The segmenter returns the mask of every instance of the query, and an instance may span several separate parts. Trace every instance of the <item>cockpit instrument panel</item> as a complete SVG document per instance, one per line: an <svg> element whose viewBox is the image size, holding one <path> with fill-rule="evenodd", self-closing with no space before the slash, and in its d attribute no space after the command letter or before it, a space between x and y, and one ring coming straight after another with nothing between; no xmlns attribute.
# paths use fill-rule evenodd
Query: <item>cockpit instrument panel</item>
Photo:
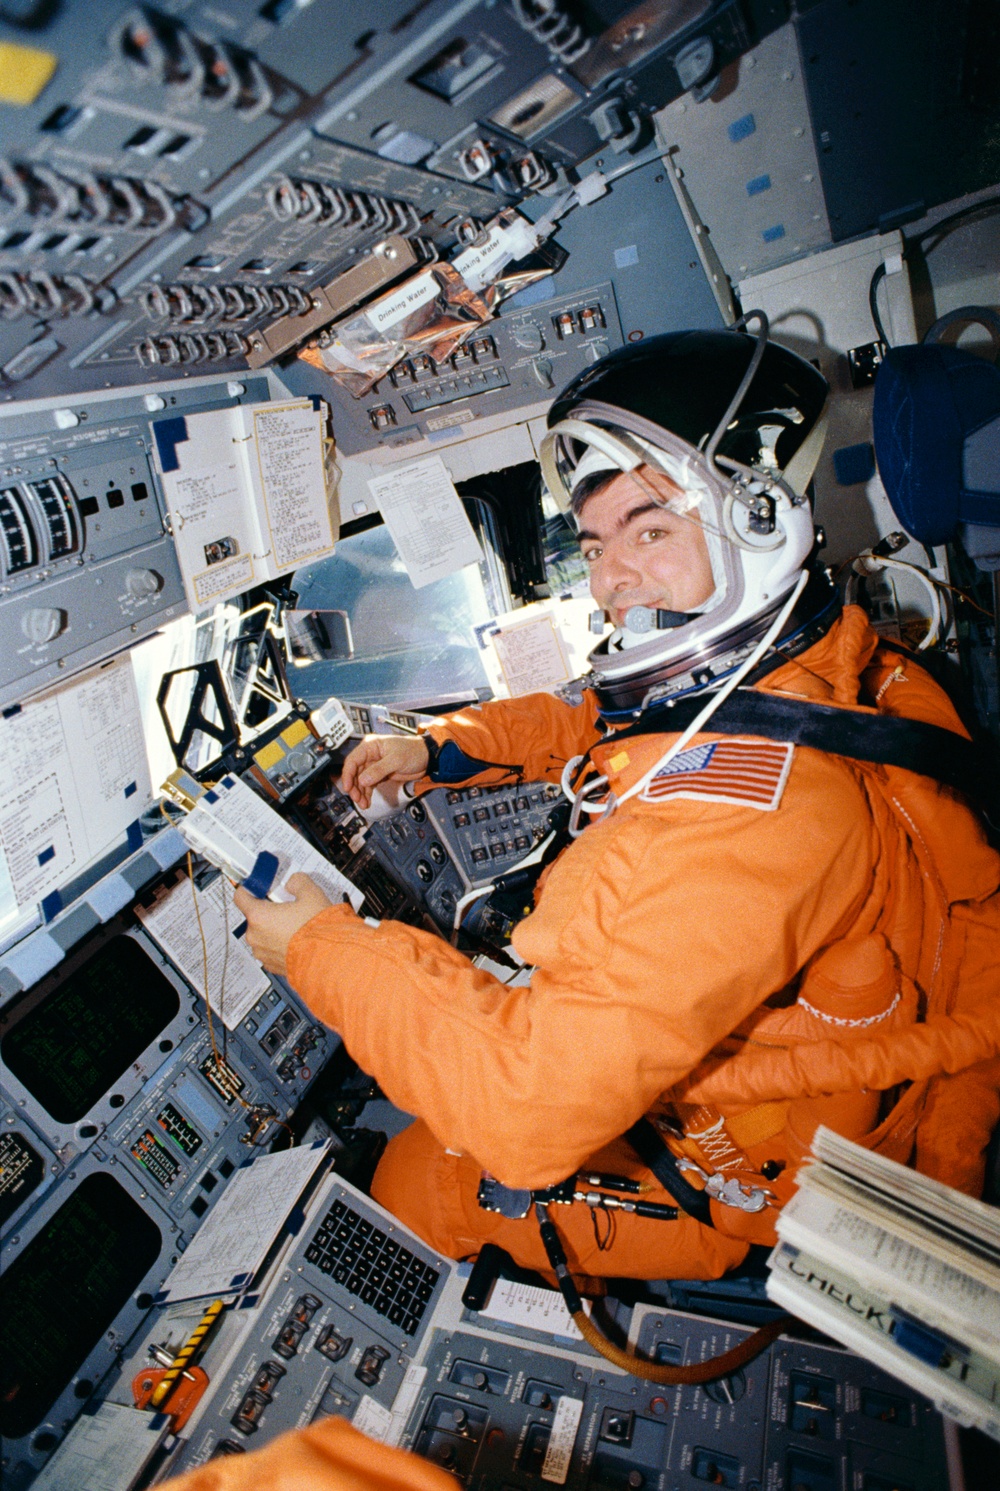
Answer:
<svg viewBox="0 0 1000 1491"><path fill-rule="evenodd" d="M84 1150L117 1111L124 1107L181 1041L195 1019L193 995L138 930L128 931L119 922L74 953L19 1003L0 1012L0 1063L5 1087L57 1150Z"/></svg>
<svg viewBox="0 0 1000 1491"><path fill-rule="evenodd" d="M62 1436L64 1422L75 1415L151 1305L156 1292L177 1256L178 1226L169 1222L141 1185L119 1165L95 1152L83 1158L63 1185L55 1187L3 1247L0 1304L4 1349L0 1370L0 1432L16 1460L26 1459L37 1466ZM72 1279L72 1299L65 1292Z"/></svg>

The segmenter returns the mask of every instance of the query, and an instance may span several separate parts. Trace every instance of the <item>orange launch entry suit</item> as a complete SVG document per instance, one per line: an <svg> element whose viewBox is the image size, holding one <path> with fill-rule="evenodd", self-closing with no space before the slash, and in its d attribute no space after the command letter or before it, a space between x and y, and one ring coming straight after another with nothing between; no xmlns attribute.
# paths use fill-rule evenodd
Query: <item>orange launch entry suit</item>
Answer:
<svg viewBox="0 0 1000 1491"><path fill-rule="evenodd" d="M328 1417L305 1429L284 1434L265 1447L248 1454L218 1457L198 1469L166 1482L161 1491L461 1491L460 1483L445 1471L414 1454L376 1442L339 1417Z"/></svg>
<svg viewBox="0 0 1000 1491"><path fill-rule="evenodd" d="M1000 857L989 847L977 817L951 789L909 771L846 759L814 749L728 736L733 782L691 769L691 791L673 774L586 829L546 873L534 911L515 929L513 948L534 969L529 986L509 988L437 937L398 922L368 925L345 906L332 906L296 933L288 950L289 979L319 1018L341 1033L350 1054L417 1123L391 1142L375 1177L374 1196L437 1249L464 1258L494 1239L528 1267L547 1268L535 1220L507 1220L476 1205L482 1171L515 1189L549 1186L584 1168L650 1177L621 1135L643 1115L666 1118L683 1134L670 1142L696 1186L713 1176L737 1181L736 1195L764 1191L768 1204L757 1212L712 1200L713 1229L683 1214L677 1222L592 1214L581 1203L553 1209L572 1267L584 1275L644 1277L715 1277L740 1261L751 1242L771 1243L774 1220L819 1122L972 1194L981 1192L984 1148L1000 1112ZM591 694L577 708L545 694L464 710L430 728L478 761L517 763L525 780L558 777L566 760L587 750L620 796L676 738L663 734L604 741ZM757 685L768 692L923 720L965 734L948 698L921 668L881 645L862 611L850 606L821 641ZM512 780L509 771L480 772L479 784ZM709 731L690 742L694 749L720 739ZM670 1201L656 1184L647 1199Z"/></svg>
<svg viewBox="0 0 1000 1491"><path fill-rule="evenodd" d="M912 774L796 747L775 807L719 802L704 795L629 801L608 820L590 826L549 872L536 909L514 932L515 949L536 968L529 987L506 988L436 937L394 922L373 930L342 905L330 908L297 932L288 952L292 983L398 1105L423 1117L390 1144L376 1175L375 1196L436 1247L462 1257L494 1238L529 1266L547 1266L534 1220L511 1221L479 1209L475 1195L483 1168L515 1188L548 1186L582 1167L648 1175L620 1136L643 1113L671 1115L686 1133L672 1147L701 1167L786 1199L815 1125L821 1121L972 1194L981 1190L984 1146L1000 1112L1000 858L988 847L976 818L952 791ZM451 1476L420 1458L369 1441L341 1419L327 1419L249 1455L219 1459L167 1485L175 1491L455 1491ZM713 1201L714 1230L690 1218L667 1222L618 1215L612 1247L601 1251L586 1207L552 1207L574 1268L593 1275L708 1277L740 1261L749 1242L773 1239L774 1204L754 1214ZM879 645L862 612L850 607L821 643L765 679L765 689L857 709L860 685L880 710L962 730L947 699L922 670ZM461 713L432 728L476 759L523 762L525 778L558 778L563 763L599 738L594 708L533 696ZM598 746L597 764L622 791L668 747L663 735Z"/></svg>

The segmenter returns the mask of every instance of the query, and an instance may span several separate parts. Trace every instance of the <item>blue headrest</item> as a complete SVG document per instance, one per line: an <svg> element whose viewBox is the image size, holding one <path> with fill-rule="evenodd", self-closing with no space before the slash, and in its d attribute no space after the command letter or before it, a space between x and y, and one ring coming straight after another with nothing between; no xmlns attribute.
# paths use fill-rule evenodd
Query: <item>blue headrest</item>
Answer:
<svg viewBox="0 0 1000 1491"><path fill-rule="evenodd" d="M875 383L873 429L879 473L896 516L911 535L927 545L938 545L953 539L960 523L1000 527L1000 369L981 357L950 346L924 344L890 349L880 366Z"/></svg>

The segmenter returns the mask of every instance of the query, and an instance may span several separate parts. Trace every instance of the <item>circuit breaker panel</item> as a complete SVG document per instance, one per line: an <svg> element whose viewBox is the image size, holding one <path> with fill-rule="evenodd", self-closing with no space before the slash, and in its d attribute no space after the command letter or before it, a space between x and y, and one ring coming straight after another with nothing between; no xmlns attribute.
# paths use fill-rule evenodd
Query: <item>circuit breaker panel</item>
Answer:
<svg viewBox="0 0 1000 1491"><path fill-rule="evenodd" d="M18 79L0 92L4 145L0 176L0 373L8 401L175 379L212 371L238 374L289 354L318 328L423 262L449 258L505 205L531 202L533 218L567 188L578 163L605 153L616 166L651 143L653 110L717 72L786 18L774 0L711 3L636 21L625 4L588 6L585 23L528 7L440 0L414 9L396 0L382 0L359 13L324 0L303 4L233 0L227 5L128 5L101 0L85 10L27 5L0 22ZM573 306L579 335L617 329L606 291L602 307ZM499 388L501 371L485 363L486 376Z"/></svg>

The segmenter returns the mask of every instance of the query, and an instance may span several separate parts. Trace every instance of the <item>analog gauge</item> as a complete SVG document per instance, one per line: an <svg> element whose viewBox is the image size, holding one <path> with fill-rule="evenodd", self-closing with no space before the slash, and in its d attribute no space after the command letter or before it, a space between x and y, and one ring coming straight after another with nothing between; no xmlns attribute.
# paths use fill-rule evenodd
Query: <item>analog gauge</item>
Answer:
<svg viewBox="0 0 1000 1491"><path fill-rule="evenodd" d="M52 477L35 481L29 484L44 515L48 534L48 558L50 562L73 553L78 546L77 526L69 484L61 477Z"/></svg>
<svg viewBox="0 0 1000 1491"><path fill-rule="evenodd" d="M20 492L15 488L0 489L0 540L3 550L3 567L6 575L10 576L30 568L36 564L38 559L38 548L37 539Z"/></svg>

